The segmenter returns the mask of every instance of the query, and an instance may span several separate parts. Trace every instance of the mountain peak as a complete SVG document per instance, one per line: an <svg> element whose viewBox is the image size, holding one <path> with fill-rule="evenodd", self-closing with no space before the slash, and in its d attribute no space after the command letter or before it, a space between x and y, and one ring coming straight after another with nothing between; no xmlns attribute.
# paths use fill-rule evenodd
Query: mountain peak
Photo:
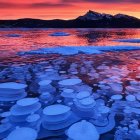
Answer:
<svg viewBox="0 0 140 140"><path fill-rule="evenodd" d="M89 10L85 15L78 17L78 19L83 20L98 20L102 18L102 15L99 13Z"/></svg>
<svg viewBox="0 0 140 140"><path fill-rule="evenodd" d="M3 28L140 28L140 19L138 19L138 18L123 14L117 14L113 16L113 15L102 13L95 12L91 10L89 10L83 15L75 19L70 20L66 20L56 19L50 20L32 19L28 18L13 20L0 20L0 27Z"/></svg>
<svg viewBox="0 0 140 140"><path fill-rule="evenodd" d="M100 14L100 13L90 10L85 14Z"/></svg>
<svg viewBox="0 0 140 140"><path fill-rule="evenodd" d="M86 15L80 16L76 19L85 20L99 20L108 19L109 20L113 18L120 19L120 18L123 19L121 18L129 20L138 19L138 18L131 16L123 14L120 13L113 16L113 15L102 13L100 13L90 10L85 14Z"/></svg>
<svg viewBox="0 0 140 140"><path fill-rule="evenodd" d="M128 15L123 14L119 13L113 16L117 18L128 17Z"/></svg>
<svg viewBox="0 0 140 140"><path fill-rule="evenodd" d="M131 16L119 13L119 14L114 15L114 17L119 19L119 18L132 19L138 19L135 17Z"/></svg>
<svg viewBox="0 0 140 140"><path fill-rule="evenodd" d="M107 14L103 14L90 10L84 15L77 18L81 20L100 20L104 18L105 18L109 19L113 17L112 15Z"/></svg>

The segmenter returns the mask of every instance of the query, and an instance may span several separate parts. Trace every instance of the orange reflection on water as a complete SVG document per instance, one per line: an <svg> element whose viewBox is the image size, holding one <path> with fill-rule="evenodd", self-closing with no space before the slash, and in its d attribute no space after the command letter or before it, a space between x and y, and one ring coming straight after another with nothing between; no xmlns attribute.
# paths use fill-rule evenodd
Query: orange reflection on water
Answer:
<svg viewBox="0 0 140 140"><path fill-rule="evenodd" d="M29 29L31 30L25 29L15 29L9 30L4 29L0 30L0 43L1 41L0 47L1 55L0 57L12 56L17 54L18 52L22 51L26 51L35 50L39 48L53 47L58 46L105 46L124 45L130 45L134 46L135 45L140 45L137 43L130 43L116 42L112 40L117 39L127 39L140 38L140 30L138 29ZM55 36L51 36L49 35L55 32L63 32L70 33L70 36L57 37ZM13 34L17 34L22 36L16 37L9 37L6 35L10 35Z"/></svg>

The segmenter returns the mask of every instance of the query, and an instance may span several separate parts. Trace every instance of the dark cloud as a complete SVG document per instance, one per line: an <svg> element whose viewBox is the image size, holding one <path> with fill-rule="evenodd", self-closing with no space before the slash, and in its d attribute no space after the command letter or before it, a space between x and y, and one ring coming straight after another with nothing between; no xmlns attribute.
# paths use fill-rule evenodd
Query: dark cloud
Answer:
<svg viewBox="0 0 140 140"><path fill-rule="evenodd" d="M0 9L4 8L2 9L7 8L14 8L19 6L19 4L12 3L4 2L0 2ZM21 4L20 6L22 6Z"/></svg>
<svg viewBox="0 0 140 140"><path fill-rule="evenodd" d="M66 3L55 3L57 4L51 3L47 3L43 2L45 3L35 3L28 5L29 7L34 8L41 8L45 7L43 8L47 7L45 8L50 7L60 7L73 6L72 4Z"/></svg>
<svg viewBox="0 0 140 140"><path fill-rule="evenodd" d="M64 2L76 2L74 3L81 2L87 2L100 3L139 3L140 5L140 0L61 0Z"/></svg>
<svg viewBox="0 0 140 140"><path fill-rule="evenodd" d="M78 6L78 3L83 2L87 3L90 2L97 3L106 4L119 3L117 4L122 3L135 3L140 4L140 0L60 0L60 2L56 3L46 2L42 2L26 3L16 3L8 2L8 0L5 0L5 2L2 0L0 0L0 9L4 9L8 8L10 9L14 8L18 9L23 8L54 8L52 7L56 8L54 7L58 8L71 6ZM41 0L37 0L39 1Z"/></svg>
<svg viewBox="0 0 140 140"><path fill-rule="evenodd" d="M57 4L53 3L44 2L40 3L33 3L29 4L21 3L14 3L4 2L0 2L0 9L11 8L46 8L57 7L61 7L74 6L70 3L63 3L65 2L59 3L55 3Z"/></svg>

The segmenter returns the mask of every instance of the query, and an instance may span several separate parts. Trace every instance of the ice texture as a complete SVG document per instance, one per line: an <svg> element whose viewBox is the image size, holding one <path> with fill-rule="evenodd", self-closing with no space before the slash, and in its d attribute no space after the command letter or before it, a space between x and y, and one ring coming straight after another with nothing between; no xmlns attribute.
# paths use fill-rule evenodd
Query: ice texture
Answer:
<svg viewBox="0 0 140 140"><path fill-rule="evenodd" d="M37 136L37 132L33 129L25 127L20 127L22 128L17 128L10 133L6 139L7 140L26 140L24 139L29 140L36 140Z"/></svg>
<svg viewBox="0 0 140 140"><path fill-rule="evenodd" d="M7 83L1 83L0 86L1 91L2 90L6 89L4 90L9 89L13 89L18 90L19 89L23 89L27 87L27 85L23 84L22 84L11 82Z"/></svg>
<svg viewBox="0 0 140 140"><path fill-rule="evenodd" d="M61 37L66 36L70 36L70 34L65 32L55 32L49 35L52 36L59 37L60 36Z"/></svg>
<svg viewBox="0 0 140 140"><path fill-rule="evenodd" d="M51 58L39 61L37 59L36 63L24 64L17 66L17 64L12 64L8 67L4 67L0 73L0 78L4 78L5 81L17 81L9 84L9 82L1 83L0 92L0 139L6 139L14 130L14 136L17 127L22 128L24 127L34 129L38 135L35 139L47 139L59 137L62 139L77 139L77 137L81 139L88 139L97 136L94 132L99 132L96 134L108 140L114 138L117 140L129 139L134 138L134 140L140 139L139 130L140 106L140 88L139 73L140 71L139 62L135 63L135 58L138 54L134 54L133 61L129 61L127 66L124 59L120 62L119 56L110 56L111 53L107 53L107 58L109 59L102 60L106 54L97 55L98 56L81 54L77 56L59 56L53 59ZM71 135L67 132L72 131ZM26 94L27 98L23 98ZM122 57L125 57L122 52ZM112 64L115 58L115 63ZM82 134L81 131L85 130ZM116 54L120 55L120 52ZM83 122L80 120L86 120ZM92 131L89 131L91 127ZM97 57L100 59L95 59Z"/></svg>
<svg viewBox="0 0 140 140"><path fill-rule="evenodd" d="M135 43L140 43L140 39L118 39L113 41L122 42Z"/></svg>
<svg viewBox="0 0 140 140"><path fill-rule="evenodd" d="M73 140L94 140L92 139L96 140L99 140L100 135L99 135L98 131L97 131L95 126L92 124L84 120L80 121L82 122L78 122L74 124L68 129L67 133L68 137L72 139Z"/></svg>
<svg viewBox="0 0 140 140"><path fill-rule="evenodd" d="M53 105L45 108L43 111L44 114L47 115L51 116L55 115L59 115L64 114L70 111L70 108L66 106L57 104L58 105Z"/></svg>
<svg viewBox="0 0 140 140"><path fill-rule="evenodd" d="M81 79L65 79L67 80L63 80L59 82L59 85L66 86L70 86L74 85L79 84L82 82Z"/></svg>
<svg viewBox="0 0 140 140"><path fill-rule="evenodd" d="M140 46L99 46L101 47L97 46L99 47L95 46L61 46L63 47L46 48L42 48L37 50L33 50L26 52L21 52L18 54L22 55L31 54L29 55L42 54L54 54L69 55L74 55L79 53L92 54L99 54L104 52L113 51L122 51L126 50L124 51L135 50L140 50Z"/></svg>
<svg viewBox="0 0 140 140"><path fill-rule="evenodd" d="M4 102L9 101L15 101L23 98L27 96L27 92L26 94L25 89L27 86L26 84L17 83L13 82L8 82L4 83L0 83L0 101L6 101Z"/></svg>
<svg viewBox="0 0 140 140"><path fill-rule="evenodd" d="M17 37L21 37L21 35L19 34L9 34L5 36L7 37L16 38Z"/></svg>

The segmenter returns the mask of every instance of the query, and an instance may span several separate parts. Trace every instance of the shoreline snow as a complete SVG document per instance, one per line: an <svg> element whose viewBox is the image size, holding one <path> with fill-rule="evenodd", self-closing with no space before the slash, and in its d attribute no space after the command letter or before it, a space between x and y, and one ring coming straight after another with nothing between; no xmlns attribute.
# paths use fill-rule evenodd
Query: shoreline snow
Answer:
<svg viewBox="0 0 140 140"><path fill-rule="evenodd" d="M117 39L112 41L118 42L131 43L140 43L140 39Z"/></svg>
<svg viewBox="0 0 140 140"><path fill-rule="evenodd" d="M123 51L139 50L140 50L140 46L60 46L62 47L46 48L41 48L36 50L28 51L20 52L17 54L22 55L30 55L45 54L53 54L68 55L75 55L80 53L89 54L100 54L104 52L108 52Z"/></svg>

